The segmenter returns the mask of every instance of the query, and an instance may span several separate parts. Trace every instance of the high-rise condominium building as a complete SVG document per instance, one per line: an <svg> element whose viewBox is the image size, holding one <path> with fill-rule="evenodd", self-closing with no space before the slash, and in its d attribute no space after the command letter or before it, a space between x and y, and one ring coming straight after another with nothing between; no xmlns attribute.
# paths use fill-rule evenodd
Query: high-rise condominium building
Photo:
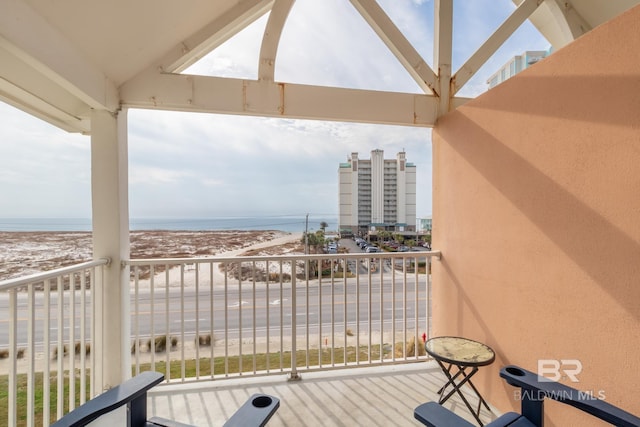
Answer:
<svg viewBox="0 0 640 427"><path fill-rule="evenodd" d="M515 56L512 58L502 67L496 72L488 78L487 83L490 89L494 87L527 68L548 56L552 53L552 49L550 48L545 51L526 51L520 55Z"/></svg>
<svg viewBox="0 0 640 427"><path fill-rule="evenodd" d="M396 232L411 231L415 232L416 222L416 169L415 165L406 161L406 152L399 152L395 159L384 159L383 150L378 149L371 151L371 160L358 159L358 153L351 153L350 157L346 163L341 163L339 169L339 229L342 234L366 234L367 232L385 230Z"/></svg>

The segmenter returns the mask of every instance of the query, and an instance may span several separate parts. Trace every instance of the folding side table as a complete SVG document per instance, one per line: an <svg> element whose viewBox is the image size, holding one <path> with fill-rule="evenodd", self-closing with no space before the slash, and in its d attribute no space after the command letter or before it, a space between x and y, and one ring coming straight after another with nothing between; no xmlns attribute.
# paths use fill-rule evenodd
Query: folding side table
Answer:
<svg viewBox="0 0 640 427"><path fill-rule="evenodd" d="M490 347L482 343L462 337L444 336L429 339L425 345L427 353L433 357L439 365L448 380L438 392L440 396L438 403L443 405L454 393L458 394L478 423L483 426L479 416L482 404L491 412L491 409L471 381L472 376L477 372L479 367L489 365L495 360L495 353ZM469 385L479 398L478 407L474 410L460 389L465 383ZM453 386L449 392L445 393L449 386ZM454 366L458 371L452 373Z"/></svg>

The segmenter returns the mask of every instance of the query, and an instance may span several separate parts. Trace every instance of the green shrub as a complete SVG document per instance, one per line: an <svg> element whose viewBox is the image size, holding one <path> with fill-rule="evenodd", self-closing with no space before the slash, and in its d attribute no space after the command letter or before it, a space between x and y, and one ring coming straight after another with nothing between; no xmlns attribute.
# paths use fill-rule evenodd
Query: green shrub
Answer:
<svg viewBox="0 0 640 427"><path fill-rule="evenodd" d="M197 337L196 338L196 343L200 346L210 346L212 342L212 335L210 334L204 334L206 335L201 335Z"/></svg>
<svg viewBox="0 0 640 427"><path fill-rule="evenodd" d="M156 353L163 352L167 350L167 335L156 336L153 342L150 338L147 342L147 346L150 352L154 348ZM171 349L176 349L178 341L177 337L171 336L169 338L171 346ZM154 343L155 347L152 347L152 343Z"/></svg>

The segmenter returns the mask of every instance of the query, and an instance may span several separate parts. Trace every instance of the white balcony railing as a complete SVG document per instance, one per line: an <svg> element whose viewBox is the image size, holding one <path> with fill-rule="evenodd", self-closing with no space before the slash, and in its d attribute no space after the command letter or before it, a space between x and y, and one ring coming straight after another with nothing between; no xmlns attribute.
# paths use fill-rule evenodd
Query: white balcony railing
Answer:
<svg viewBox="0 0 640 427"><path fill-rule="evenodd" d="M300 371L319 370L367 365L417 361L427 357L415 349L430 331L429 297L430 287L430 262L436 252L351 254L136 260L130 261L132 281L132 358L135 373L150 369L164 372L167 380L188 381L286 372L294 379Z"/></svg>
<svg viewBox="0 0 640 427"><path fill-rule="evenodd" d="M168 382L182 382L285 373L295 380L302 371L321 370L419 361L425 358L420 341L430 332L430 261L438 252L389 253L135 260L126 261L131 273L131 356L133 374L149 369L164 372ZM6 414L0 415L0 425L47 425L102 390L94 390L96 363L109 363L108 355L95 355L90 352L95 335L96 284L101 282L108 260L103 259L32 276L0 282L0 322L8 327L0 328L0 381L7 384Z"/></svg>
<svg viewBox="0 0 640 427"><path fill-rule="evenodd" d="M0 322L3 326L0 330L0 381L7 384L6 407L6 412L0 420L0 424L13 425L47 425L97 393L92 389L94 368L90 355L91 344L94 334L93 309L95 283L102 275L104 265L108 264L109 260L101 259L40 274L0 282Z"/></svg>

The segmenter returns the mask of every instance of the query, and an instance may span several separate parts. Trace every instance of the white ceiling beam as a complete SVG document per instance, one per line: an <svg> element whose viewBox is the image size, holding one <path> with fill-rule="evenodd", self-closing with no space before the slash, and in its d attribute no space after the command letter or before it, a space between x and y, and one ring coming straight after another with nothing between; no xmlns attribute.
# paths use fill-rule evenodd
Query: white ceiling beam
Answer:
<svg viewBox="0 0 640 427"><path fill-rule="evenodd" d="M241 0L235 6L180 43L172 47L166 55L155 62L154 67L166 72L178 73L183 71L236 34L270 10L275 0Z"/></svg>
<svg viewBox="0 0 640 427"><path fill-rule="evenodd" d="M516 9L498 28L460 68L452 78L453 94L457 93L481 67L532 13L536 10L543 0L524 0Z"/></svg>
<svg viewBox="0 0 640 427"><path fill-rule="evenodd" d="M404 67L419 86L426 93L438 94L437 85L437 77L433 70L426 62L396 26L375 0L351 0L351 2L357 10Z"/></svg>
<svg viewBox="0 0 640 427"><path fill-rule="evenodd" d="M450 100L451 94L452 52L453 20L453 0L434 0L434 63L437 68L437 74L438 82L437 86L440 101L438 115L441 116L449 112L452 107Z"/></svg>
<svg viewBox="0 0 640 427"><path fill-rule="evenodd" d="M29 100L33 97L45 100L49 104L54 106L59 110L65 112L66 115L79 118L82 116L89 118L90 114L90 107L86 104L63 88L47 79L42 74L9 51L0 46L0 78L14 86L21 89L24 93L29 93Z"/></svg>
<svg viewBox="0 0 640 427"><path fill-rule="evenodd" d="M264 32L260 53L260 57L258 73L258 79L263 80L274 81L276 57L280 39L286 20L295 0L276 0L269 16Z"/></svg>
<svg viewBox="0 0 640 427"><path fill-rule="evenodd" d="M430 127L435 123L438 99L429 95L348 89L228 78L179 74L152 73L121 86L121 98L123 107L260 116L287 118L403 125Z"/></svg>
<svg viewBox="0 0 640 427"><path fill-rule="evenodd" d="M7 50L39 72L43 78L62 88L88 105L92 108L114 111L118 108L118 99L117 90L115 86L100 69L88 61L69 42L63 35L30 7L27 2L16 0L2 0L0 8L0 46Z"/></svg>
<svg viewBox="0 0 640 427"><path fill-rule="evenodd" d="M11 83L11 82L0 77L0 100L57 127L69 132L77 132L86 134L90 133L90 121L86 116L85 118L72 115L28 91Z"/></svg>

